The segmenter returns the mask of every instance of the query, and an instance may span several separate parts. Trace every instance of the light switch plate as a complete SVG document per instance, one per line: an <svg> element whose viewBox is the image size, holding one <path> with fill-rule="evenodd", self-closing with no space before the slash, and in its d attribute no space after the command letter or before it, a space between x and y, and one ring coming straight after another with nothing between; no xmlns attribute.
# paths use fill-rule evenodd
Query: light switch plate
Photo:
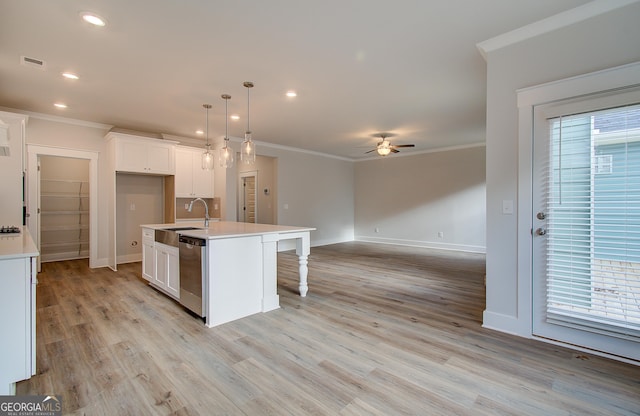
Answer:
<svg viewBox="0 0 640 416"><path fill-rule="evenodd" d="M502 203L502 214L507 215L512 215L514 211L513 200L503 200Z"/></svg>

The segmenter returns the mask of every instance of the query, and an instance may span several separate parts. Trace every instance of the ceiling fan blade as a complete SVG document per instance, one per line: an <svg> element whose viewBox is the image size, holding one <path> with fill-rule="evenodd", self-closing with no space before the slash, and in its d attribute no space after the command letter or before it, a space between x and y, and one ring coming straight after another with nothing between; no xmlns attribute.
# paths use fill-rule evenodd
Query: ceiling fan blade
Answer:
<svg viewBox="0 0 640 416"><path fill-rule="evenodd" d="M366 154L376 151L377 151L377 149L374 149L370 150L364 153Z"/></svg>
<svg viewBox="0 0 640 416"><path fill-rule="evenodd" d="M414 147L416 146L413 144L402 144L400 145L392 145L391 147L399 148Z"/></svg>
<svg viewBox="0 0 640 416"><path fill-rule="evenodd" d="M400 151L392 147L390 150L392 151L390 152L397 153Z"/></svg>

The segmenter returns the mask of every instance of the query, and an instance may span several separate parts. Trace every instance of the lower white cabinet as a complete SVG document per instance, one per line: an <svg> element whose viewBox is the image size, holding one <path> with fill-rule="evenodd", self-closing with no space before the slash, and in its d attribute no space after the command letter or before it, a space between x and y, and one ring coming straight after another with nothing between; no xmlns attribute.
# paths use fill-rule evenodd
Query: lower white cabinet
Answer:
<svg viewBox="0 0 640 416"><path fill-rule="evenodd" d="M155 275L152 281L154 285L161 289L174 298L179 299L180 288L179 265L179 248L156 242L155 243Z"/></svg>
<svg viewBox="0 0 640 416"><path fill-rule="evenodd" d="M0 344L0 395L15 395L15 383L29 378L35 373L35 294L36 284L35 257L0 259L0 267L2 282L2 290L0 290L0 333L2 337Z"/></svg>

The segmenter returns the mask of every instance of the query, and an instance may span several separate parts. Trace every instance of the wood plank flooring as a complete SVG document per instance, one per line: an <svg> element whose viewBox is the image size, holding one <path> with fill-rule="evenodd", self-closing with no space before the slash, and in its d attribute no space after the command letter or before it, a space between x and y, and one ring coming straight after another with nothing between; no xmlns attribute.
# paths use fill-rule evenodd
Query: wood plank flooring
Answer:
<svg viewBox="0 0 640 416"><path fill-rule="evenodd" d="M90 270L84 260L44 263L37 290L37 375L17 385L17 394L58 394L63 396L64 415L544 415L640 415L640 367L480 328L484 301L484 256L355 242L312 248L309 264L309 295L302 299L297 292L297 257L292 253L278 254L280 309L209 329L175 302L148 286L141 278L141 263L121 265L117 273L107 269Z"/></svg>

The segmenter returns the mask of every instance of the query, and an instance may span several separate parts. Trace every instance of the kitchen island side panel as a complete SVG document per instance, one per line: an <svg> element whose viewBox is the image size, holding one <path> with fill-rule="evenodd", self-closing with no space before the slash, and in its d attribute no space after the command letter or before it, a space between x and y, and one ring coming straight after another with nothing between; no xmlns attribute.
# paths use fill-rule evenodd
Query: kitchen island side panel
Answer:
<svg viewBox="0 0 640 416"><path fill-rule="evenodd" d="M218 239L211 239L207 241L207 260L208 264L207 289L207 326L212 327L257 313L262 311L263 277L262 236L249 236L245 237Z"/></svg>

